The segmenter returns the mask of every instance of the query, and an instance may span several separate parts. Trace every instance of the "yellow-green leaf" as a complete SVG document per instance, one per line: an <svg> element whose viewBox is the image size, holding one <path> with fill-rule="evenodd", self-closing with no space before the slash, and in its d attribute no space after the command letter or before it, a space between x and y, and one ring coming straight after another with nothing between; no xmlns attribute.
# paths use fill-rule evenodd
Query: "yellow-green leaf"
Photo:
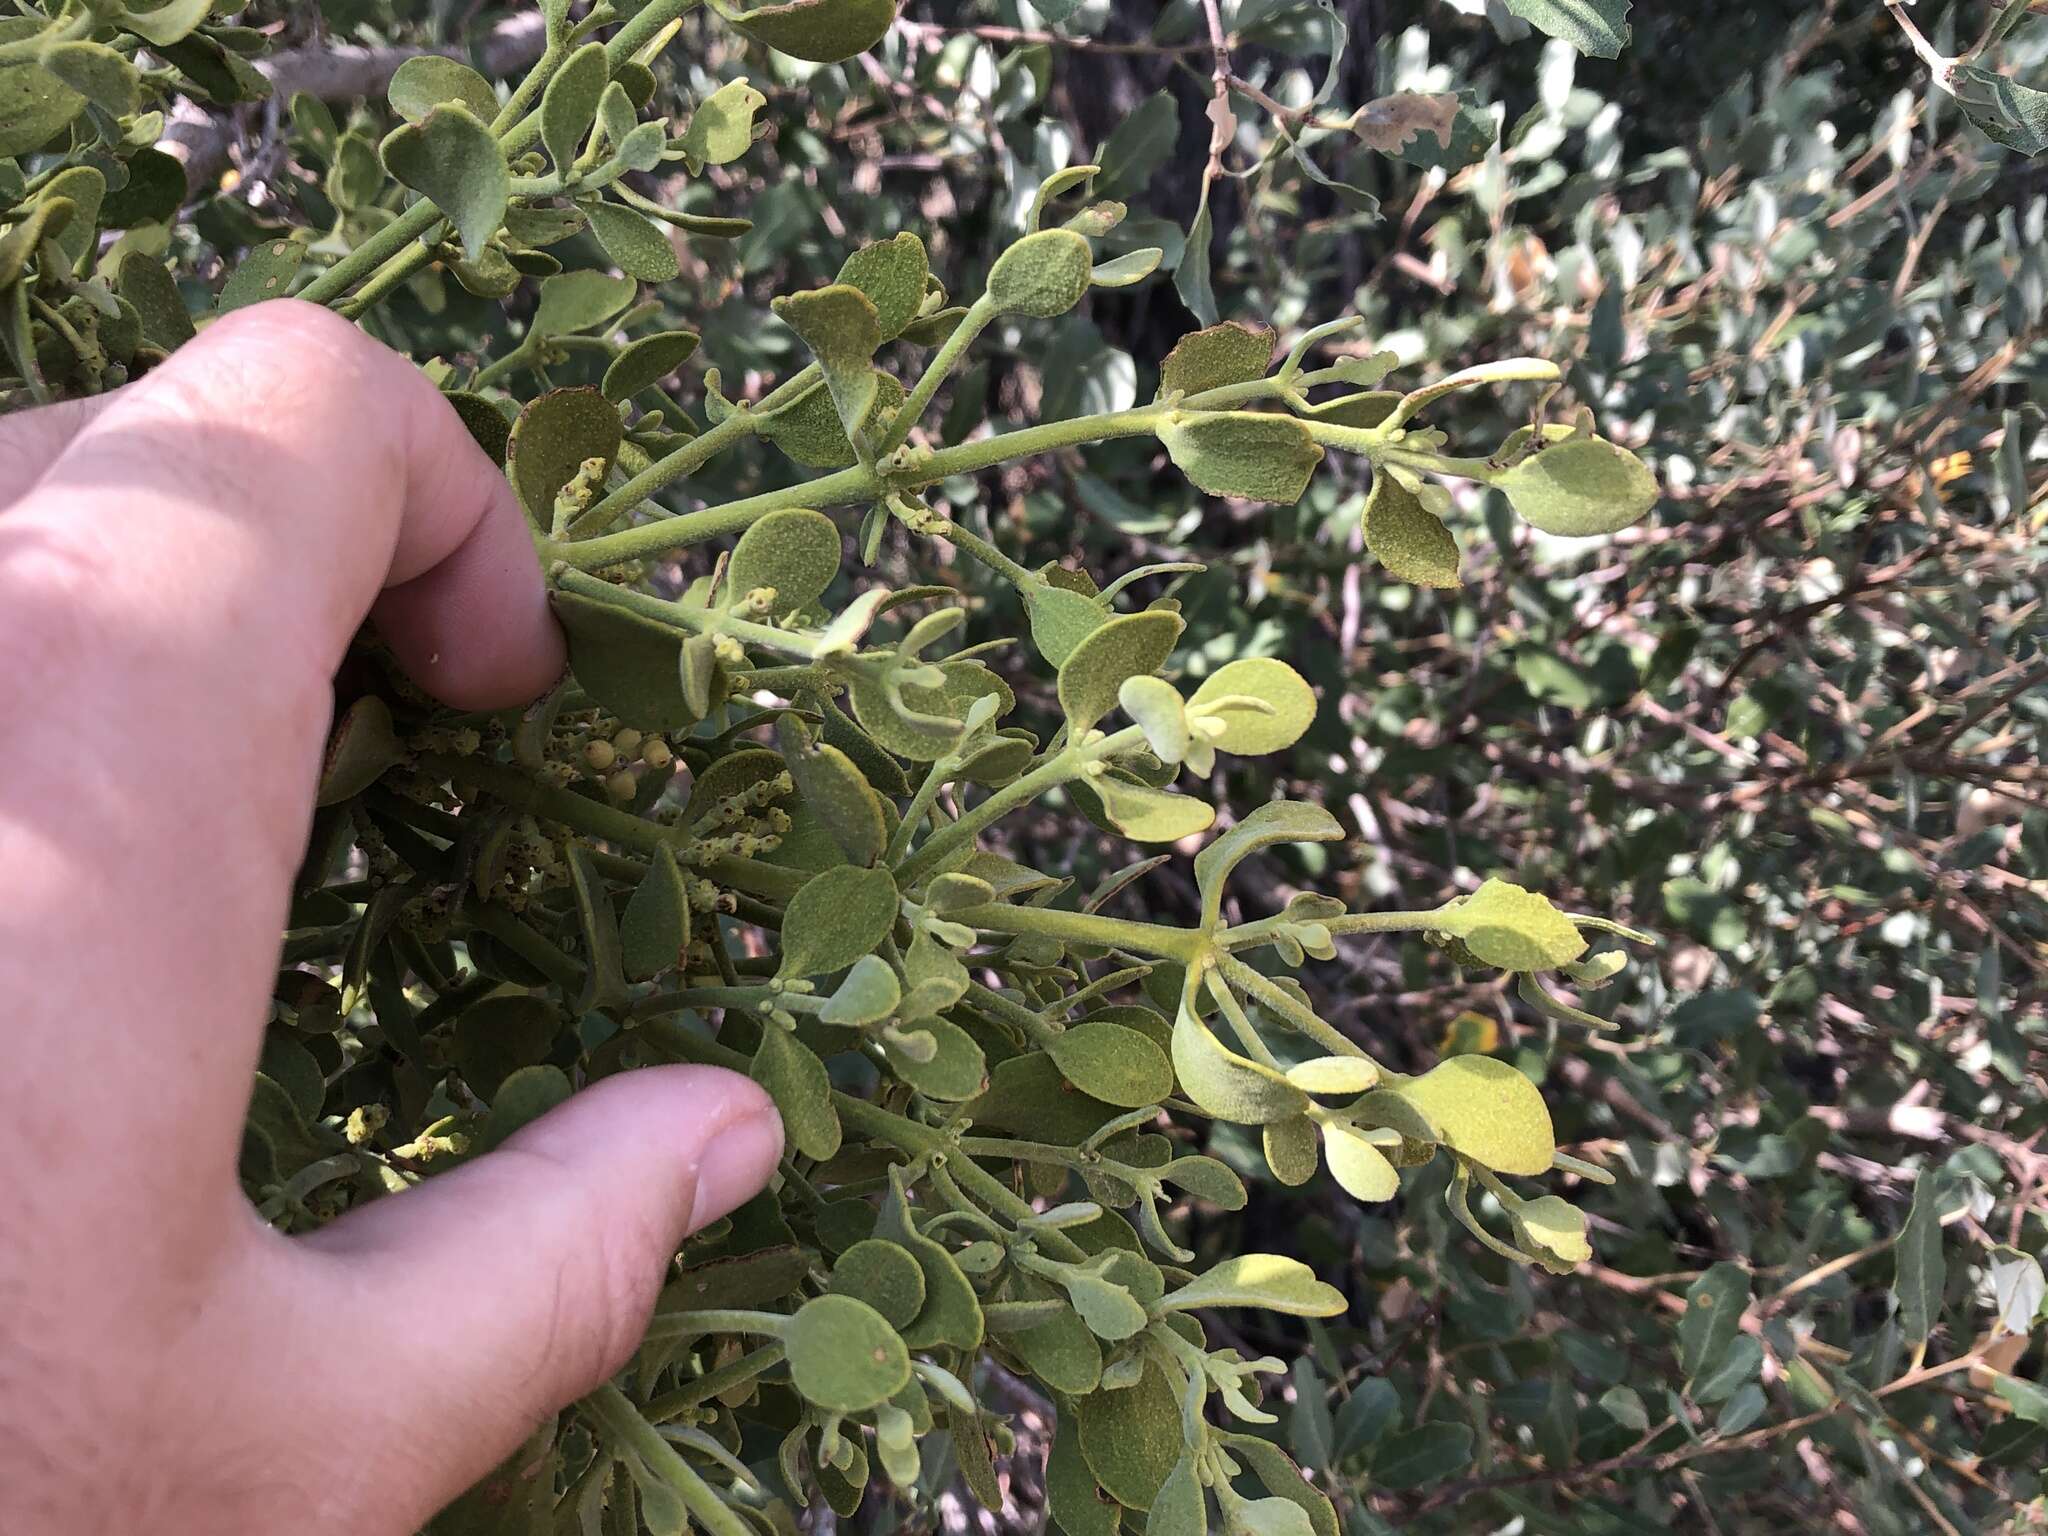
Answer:
<svg viewBox="0 0 2048 1536"><path fill-rule="evenodd" d="M1383 1090L1407 1104L1433 1129L1433 1139L1495 1172L1531 1176L1549 1172L1556 1149L1550 1113L1535 1083L1510 1064L1493 1057L1469 1055L1448 1059L1422 1076Z"/></svg>
<svg viewBox="0 0 2048 1536"><path fill-rule="evenodd" d="M1435 588L1459 587L1459 548L1451 532L1391 470L1376 470L1364 514L1364 539L1369 550L1393 576L1417 585Z"/></svg>
<svg viewBox="0 0 2048 1536"><path fill-rule="evenodd" d="M897 917L897 889L889 870L848 865L825 870L813 877L788 901L782 928L783 949L778 974L787 977L807 977L835 973L874 951L888 934Z"/></svg>
<svg viewBox="0 0 2048 1536"><path fill-rule="evenodd" d="M1579 435L1551 443L1520 458L1491 482L1507 496L1518 516L1542 531L1565 536L1595 536L1613 533L1638 521L1652 509L1659 495L1656 480L1646 465L1630 452L1594 435ZM1513 438L1498 456L1504 459L1523 449ZM1526 441L1527 428L1515 435Z"/></svg>
<svg viewBox="0 0 2048 1536"><path fill-rule="evenodd" d="M1006 249L990 269L986 292L988 299L1002 313L1044 318L1065 314L1088 292L1093 256L1086 238L1070 230L1050 228L1027 236Z"/></svg>
<svg viewBox="0 0 2048 1536"><path fill-rule="evenodd" d="M895 19L897 0L788 0L784 3L759 6L743 11L721 6L719 12L751 38L775 50L805 61L830 64L856 56L881 40Z"/></svg>
<svg viewBox="0 0 2048 1536"><path fill-rule="evenodd" d="M486 125L464 106L444 103L430 111L421 121L399 127L383 141L380 151L386 169L399 181L428 198L455 226L467 256L473 262L502 225L511 194L510 172L501 145Z"/></svg>
<svg viewBox="0 0 2048 1536"><path fill-rule="evenodd" d="M1220 735L1206 735L1197 728L1197 736L1221 751L1235 755L1264 755L1293 745L1313 723L1317 706L1314 692L1293 668L1274 658L1254 657L1230 662L1207 678L1187 702L1191 717L1210 716L1224 726Z"/></svg>
<svg viewBox="0 0 2048 1536"><path fill-rule="evenodd" d="M1299 501L1324 451L1299 422L1288 416L1248 412L1201 412L1175 418L1158 433L1171 458L1193 484L1212 495L1289 505Z"/></svg>
<svg viewBox="0 0 2048 1536"><path fill-rule="evenodd" d="M1069 722L1070 737L1077 740L1116 705L1121 687L1129 679L1152 676L1164 666L1186 625L1176 612L1153 610L1111 618L1093 629L1082 638L1059 668L1058 697Z"/></svg>
<svg viewBox="0 0 2048 1536"><path fill-rule="evenodd" d="M1312 1271L1297 1260L1274 1254L1246 1254L1226 1259L1162 1299L1158 1306L1165 1311L1184 1311L1208 1307L1248 1307L1307 1317L1330 1317L1342 1314L1348 1305L1341 1291L1316 1279Z"/></svg>
<svg viewBox="0 0 2048 1536"><path fill-rule="evenodd" d="M1440 914L1440 930L1457 936L1480 962L1506 971L1525 972L1557 969L1577 959L1588 946L1578 928L1543 896L1506 881L1490 878L1477 891Z"/></svg>
<svg viewBox="0 0 2048 1536"><path fill-rule="evenodd" d="M1226 1048L1189 1008L1183 1005L1175 1024L1172 1041L1172 1063L1183 1092L1204 1112L1216 1118L1240 1124L1266 1124L1305 1114L1311 1102L1307 1094L1287 1081L1282 1074Z"/></svg>
<svg viewBox="0 0 2048 1536"><path fill-rule="evenodd" d="M1190 394L1264 378L1271 361L1275 334L1270 328L1230 321L1182 336L1161 364L1160 394L1163 398L1177 392Z"/></svg>
<svg viewBox="0 0 2048 1536"><path fill-rule="evenodd" d="M782 1337L793 1383L805 1400L832 1413L859 1413L888 1400L911 1381L911 1361L903 1340L880 1313L866 1303L846 1295L827 1294L808 1301L783 1328Z"/></svg>

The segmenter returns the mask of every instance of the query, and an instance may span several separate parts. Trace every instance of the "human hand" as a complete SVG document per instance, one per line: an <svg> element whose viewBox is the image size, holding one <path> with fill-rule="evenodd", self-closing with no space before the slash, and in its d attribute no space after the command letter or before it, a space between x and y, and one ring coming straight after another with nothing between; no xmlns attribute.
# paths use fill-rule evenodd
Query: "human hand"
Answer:
<svg viewBox="0 0 2048 1536"><path fill-rule="evenodd" d="M655 1067L602 1080L482 1158L290 1241L258 1222L235 1179L242 1124L331 709L331 675L366 612L415 680L463 709L513 706L546 689L564 663L524 518L499 474L423 375L323 309L284 301L226 317L141 382L101 399L0 419L0 1020L7 1042L0 1109L0 1528L15 1536L102 1531L407 1533L508 1454L542 1417L611 1376L635 1348L679 1239L756 1193L777 1165L782 1131L769 1099L742 1076L703 1067Z"/></svg>

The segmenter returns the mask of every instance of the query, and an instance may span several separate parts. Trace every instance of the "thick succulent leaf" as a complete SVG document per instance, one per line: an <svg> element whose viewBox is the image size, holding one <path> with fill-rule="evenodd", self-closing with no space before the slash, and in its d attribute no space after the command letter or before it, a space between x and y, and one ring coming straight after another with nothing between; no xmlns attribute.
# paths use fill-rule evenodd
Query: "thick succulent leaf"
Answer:
<svg viewBox="0 0 2048 1536"><path fill-rule="evenodd" d="M1150 1038L1136 1030L1108 1022L1082 1022L1054 1037L1045 1047L1063 1076L1079 1090L1109 1104L1130 1109L1160 1102L1173 1091L1174 1073L1166 1053Z"/></svg>
<svg viewBox="0 0 2048 1536"><path fill-rule="evenodd" d="M583 270L559 273L543 279L531 333L541 338L592 331L613 321L632 304L638 290L634 280L597 271Z"/></svg>
<svg viewBox="0 0 2048 1536"><path fill-rule="evenodd" d="M899 336L917 315L926 295L929 275L928 258L921 238L907 230L888 241L865 246L848 257L838 273L837 283L853 286L867 296L876 311L881 336L885 341Z"/></svg>
<svg viewBox="0 0 2048 1536"><path fill-rule="evenodd" d="M511 191L510 171L498 140L478 117L461 105L441 104L420 121L397 128L383 142L380 152L385 166L396 179L429 199L455 226L468 259L475 261L503 223Z"/></svg>
<svg viewBox="0 0 2048 1536"><path fill-rule="evenodd" d="M611 260L627 275L648 282L667 282L677 277L680 270L678 255L668 235L650 219L628 207L604 201L592 201L585 204L590 230Z"/></svg>
<svg viewBox="0 0 2048 1536"><path fill-rule="evenodd" d="M1230 321L1182 336L1161 364L1160 397L1181 393L1190 394L1264 378L1271 363L1274 347L1274 333L1270 328Z"/></svg>
<svg viewBox="0 0 2048 1536"><path fill-rule="evenodd" d="M1208 1307L1248 1307L1307 1317L1341 1316L1348 1304L1339 1290L1316 1279L1312 1271L1298 1260L1274 1254L1246 1254L1224 1259L1166 1297L1159 1304L1164 1311L1185 1311Z"/></svg>
<svg viewBox="0 0 2048 1536"><path fill-rule="evenodd" d="M1207 830L1214 822L1215 810L1203 801L1127 781L1111 773L1079 781L1097 797L1109 822L1128 838L1141 843L1176 842Z"/></svg>
<svg viewBox="0 0 2048 1536"><path fill-rule="evenodd" d="M1556 1147L1549 1110L1534 1082L1510 1064L1493 1057L1466 1055L1447 1059L1429 1072L1371 1095L1389 1094L1411 1107L1434 1132L1432 1139L1496 1172L1534 1177L1550 1170Z"/></svg>
<svg viewBox="0 0 2048 1536"><path fill-rule="evenodd" d="M1080 1447L1086 1465L1102 1488L1127 1509L1149 1509L1183 1451L1182 1419L1177 1395L1160 1366L1148 1360L1137 1382L1125 1388L1095 1392L1076 1400Z"/></svg>
<svg viewBox="0 0 2048 1536"><path fill-rule="evenodd" d="M1305 1114L1311 1102L1307 1094L1287 1081L1281 1073L1226 1048L1189 1007L1183 1006L1175 1023L1172 1044L1172 1062L1182 1090L1201 1110L1215 1118L1241 1124L1265 1124Z"/></svg>
<svg viewBox="0 0 2048 1536"><path fill-rule="evenodd" d="M543 91L540 110L542 142L557 168L567 170L577 159L585 137L594 122L610 77L604 45L594 40L581 46L560 65Z"/></svg>
<svg viewBox="0 0 2048 1536"><path fill-rule="evenodd" d="M830 518L809 509L781 509L756 521L735 545L726 572L726 591L735 599L758 589L772 589L776 596L769 612L779 618L819 600L839 572L843 551L841 534Z"/></svg>
<svg viewBox="0 0 2048 1536"><path fill-rule="evenodd" d="M1518 515L1541 531L1564 536L1595 536L1613 533L1642 519L1656 503L1658 490L1656 479L1639 457L1601 438L1584 434L1569 437L1523 455L1490 482L1505 494ZM1499 455L1506 460L1523 451L1522 443L1513 438ZM1515 438L1526 440L1526 427Z"/></svg>
<svg viewBox="0 0 2048 1536"><path fill-rule="evenodd" d="M783 3L755 6L745 10L721 6L721 13L749 37L777 51L805 61L830 64L856 56L880 41L896 18L896 0L787 0Z"/></svg>
<svg viewBox="0 0 2048 1536"><path fill-rule="evenodd" d="M888 870L847 865L826 870L813 877L792 897L784 914L782 955L778 974L789 977L810 977L838 972L876 949L896 921L898 900L894 881Z"/></svg>
<svg viewBox="0 0 2048 1536"><path fill-rule="evenodd" d="M659 333L639 338L622 349L607 368L602 383L601 391L608 400L620 402L653 385L674 372L696 352L700 339L695 333L677 331Z"/></svg>
<svg viewBox="0 0 2048 1536"><path fill-rule="evenodd" d="M1177 613L1155 610L1114 617L1087 632L1059 668L1058 696L1069 723L1070 735L1077 739L1118 703L1119 691L1127 680L1152 676L1164 666L1186 625Z"/></svg>
<svg viewBox="0 0 2048 1536"><path fill-rule="evenodd" d="M1316 696L1305 680L1287 664L1274 658L1254 657L1230 662L1209 676L1187 702L1191 713L1209 712L1226 725L1222 735L1207 738L1217 750L1237 755L1261 755L1285 749L1301 738L1315 719ZM1242 697L1257 701L1263 708L1222 705L1219 701Z"/></svg>
<svg viewBox="0 0 2048 1536"><path fill-rule="evenodd" d="M892 1326L899 1329L912 1323L924 1305L926 1294L925 1276L915 1257L901 1245L882 1239L866 1239L854 1244L840 1255L833 1268L830 1291L864 1300Z"/></svg>
<svg viewBox="0 0 2048 1536"><path fill-rule="evenodd" d="M693 175L708 165L724 165L740 158L753 143L755 115L768 99L742 76L719 87L697 107L679 143Z"/></svg>
<svg viewBox="0 0 2048 1536"><path fill-rule="evenodd" d="M621 944L625 971L630 980L647 980L678 966L689 940L691 915L685 883L672 850L665 845L657 849L647 872L630 897L621 922Z"/></svg>
<svg viewBox="0 0 2048 1536"><path fill-rule="evenodd" d="M818 1056L786 1029L773 1023L765 1023L750 1069L750 1076L766 1090L778 1108L790 1146L806 1157L823 1160L836 1156L841 1143L841 1127L832 1102L830 1080Z"/></svg>
<svg viewBox="0 0 2048 1536"><path fill-rule="evenodd" d="M774 300L773 311L803 339L825 374L827 390L842 428L851 436L866 420L876 398L876 376L871 361L884 336L875 304L860 289L844 282Z"/></svg>
<svg viewBox="0 0 2048 1536"><path fill-rule="evenodd" d="M852 1296L831 1293L808 1300L781 1333L793 1384L807 1402L833 1413L860 1413L888 1400L909 1383L912 1374L909 1353L900 1335L876 1309Z"/></svg>
<svg viewBox="0 0 2048 1536"><path fill-rule="evenodd" d="M1375 472L1372 489L1365 506L1363 530L1367 548L1395 578L1429 588L1454 588L1460 586L1458 543L1445 525L1393 472L1383 469Z"/></svg>
<svg viewBox="0 0 2048 1536"><path fill-rule="evenodd" d="M1094 258L1086 238L1068 229L1050 229L1031 234L1007 248L991 268L986 290L988 299L1002 313L1041 318L1058 316L1073 308L1087 292Z"/></svg>
<svg viewBox="0 0 2048 1536"><path fill-rule="evenodd" d="M1506 881L1490 878L1475 892L1441 914L1440 929L1456 936L1479 962L1511 972L1555 970L1580 958L1588 943L1577 927L1543 896Z"/></svg>
<svg viewBox="0 0 2048 1536"><path fill-rule="evenodd" d="M1348 1193L1361 1201L1378 1202L1392 1199L1399 1191L1399 1175L1384 1152L1348 1124L1333 1121L1324 1127L1323 1148L1331 1173Z"/></svg>
<svg viewBox="0 0 2048 1536"><path fill-rule="evenodd" d="M498 110L497 96L487 80L475 70L458 60L435 54L423 54L404 60L392 76L387 93L392 109L409 122L422 122L437 106L452 103L463 107L484 124L492 121Z"/></svg>
<svg viewBox="0 0 2048 1536"><path fill-rule="evenodd" d="M1242 412L1202 412L1171 420L1158 433L1172 460L1195 486L1213 495L1286 505L1299 501L1314 470L1323 457L1323 449L1297 420L1283 415Z"/></svg>
<svg viewBox="0 0 2048 1536"><path fill-rule="evenodd" d="M534 526L545 533L553 527L556 497L589 460L599 460L608 471L618 455L624 434L617 409L598 389L584 387L551 391L526 404L512 427L508 447L508 472L516 494Z"/></svg>
<svg viewBox="0 0 2048 1536"><path fill-rule="evenodd" d="M1344 829L1324 807L1304 802L1282 800L1262 804L1202 850L1195 858L1195 874L1204 905L1204 926L1214 925L1226 880L1238 863L1260 849L1282 843L1341 841Z"/></svg>

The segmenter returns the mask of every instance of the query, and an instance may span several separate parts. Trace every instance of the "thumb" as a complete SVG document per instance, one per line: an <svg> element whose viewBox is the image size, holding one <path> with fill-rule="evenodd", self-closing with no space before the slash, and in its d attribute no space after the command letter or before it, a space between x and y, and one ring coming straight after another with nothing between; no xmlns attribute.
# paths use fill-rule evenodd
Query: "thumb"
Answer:
<svg viewBox="0 0 2048 1536"><path fill-rule="evenodd" d="M641 1341L670 1261L684 1236L734 1209L766 1185L780 1158L784 1134L772 1101L749 1079L719 1068L679 1065L644 1068L601 1080L477 1160L398 1196L374 1203L289 1246L292 1261L312 1266L312 1278L296 1277L295 1295L319 1318L331 1440L357 1464L393 1469L374 1491L390 1529L413 1529L508 1456L546 1415L595 1388L623 1366Z"/></svg>

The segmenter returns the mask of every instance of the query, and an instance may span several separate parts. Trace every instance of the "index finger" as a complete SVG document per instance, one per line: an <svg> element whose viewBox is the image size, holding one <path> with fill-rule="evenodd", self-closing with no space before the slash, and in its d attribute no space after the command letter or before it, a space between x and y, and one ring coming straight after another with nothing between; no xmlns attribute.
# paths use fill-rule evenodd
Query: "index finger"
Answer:
<svg viewBox="0 0 2048 1536"><path fill-rule="evenodd" d="M543 691L564 663L526 523L499 472L416 368L317 306L272 302L229 316L104 406L0 518L0 987L35 1094L12 1134L60 1143L89 1091L112 1137L136 1139L147 1170L129 1197L154 1200L193 1170L161 1155L208 1127L207 1156L226 1190L292 875L301 853L331 707L331 673L374 601L381 629L411 673L459 707L508 706ZM79 1062L131 1059L146 1050L168 1070L80 1079Z"/></svg>

